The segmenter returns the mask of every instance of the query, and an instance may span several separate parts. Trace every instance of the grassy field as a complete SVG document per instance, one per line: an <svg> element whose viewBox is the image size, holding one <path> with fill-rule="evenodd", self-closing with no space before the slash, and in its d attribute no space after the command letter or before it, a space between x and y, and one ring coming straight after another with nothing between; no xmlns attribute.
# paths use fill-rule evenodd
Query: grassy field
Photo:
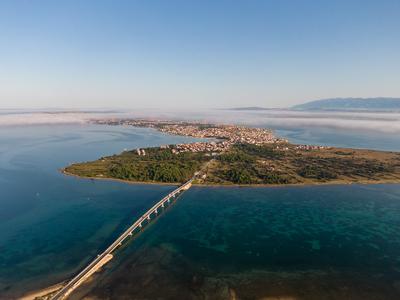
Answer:
<svg viewBox="0 0 400 300"><path fill-rule="evenodd" d="M296 149L296 145L287 144L285 145L279 144L279 149L276 149L277 145L273 144L258 146L248 144L234 145L229 151L222 153L212 159L208 153L188 153L172 154L171 149L149 148L145 149L146 155L138 155L136 151L129 151L90 162L74 164L65 168L66 173L84 177L99 178L111 178L137 182L170 183L179 183L188 179L207 162L211 161L207 166L205 178L198 181L199 184L213 184L228 185L233 184L244 185L271 184L275 185L294 184L343 183L361 183L400 182L400 153L367 150L331 148L326 149L304 150Z"/></svg>

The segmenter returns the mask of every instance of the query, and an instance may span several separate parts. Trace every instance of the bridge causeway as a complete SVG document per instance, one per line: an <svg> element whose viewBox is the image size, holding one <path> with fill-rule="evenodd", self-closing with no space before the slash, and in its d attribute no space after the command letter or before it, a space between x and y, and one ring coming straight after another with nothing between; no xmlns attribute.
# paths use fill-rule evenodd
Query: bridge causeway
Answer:
<svg viewBox="0 0 400 300"><path fill-rule="evenodd" d="M51 298L51 300L60 300L65 299L80 285L89 277L112 258L112 252L117 248L122 245L123 242L133 235L134 231L142 228L144 222L150 222L152 214L157 216L159 210L165 207L166 203L170 203L178 194L190 188L193 181L200 172L196 172L192 178L183 184L163 198L148 210L116 239L109 247L100 254L88 265L72 279Z"/></svg>

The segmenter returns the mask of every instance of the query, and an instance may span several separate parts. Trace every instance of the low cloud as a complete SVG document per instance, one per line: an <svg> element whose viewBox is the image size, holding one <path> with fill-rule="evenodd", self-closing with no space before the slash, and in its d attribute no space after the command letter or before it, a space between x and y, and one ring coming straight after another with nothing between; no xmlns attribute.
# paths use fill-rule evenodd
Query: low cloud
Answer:
<svg viewBox="0 0 400 300"><path fill-rule="evenodd" d="M296 115L277 117L272 118L272 117L261 118L267 125L291 128L300 127L318 127L339 129L344 130L348 129L355 130L374 131L390 133L400 133L400 114L389 114L355 113L329 113L309 114L301 113L303 114Z"/></svg>
<svg viewBox="0 0 400 300"><path fill-rule="evenodd" d="M0 113L0 126L32 125L55 124L81 124L87 122L89 119L97 117L104 117L104 114L91 113L73 112L9 112L5 113Z"/></svg>
<svg viewBox="0 0 400 300"><path fill-rule="evenodd" d="M248 124L246 125L286 128L312 127L329 128L344 130L348 129L392 133L400 133L400 113L369 113L365 112L359 113L351 112L304 112L285 110L274 110L245 112L214 110L208 110L193 112L153 111L100 112L0 112L0 126L20 125L59 124L81 124L93 119L98 119L114 117L120 117L131 118L140 117L144 118L149 117L163 119L178 119L197 120L221 123Z"/></svg>
<svg viewBox="0 0 400 300"><path fill-rule="evenodd" d="M246 124L256 126L266 126L290 129L292 128L311 127L331 128L336 129L347 130L347 129L379 132L392 133L400 133L400 113L375 113L323 112L308 112L286 111L270 110L272 111L248 112L238 112L226 111L217 113L213 113L208 117L216 122L220 122Z"/></svg>

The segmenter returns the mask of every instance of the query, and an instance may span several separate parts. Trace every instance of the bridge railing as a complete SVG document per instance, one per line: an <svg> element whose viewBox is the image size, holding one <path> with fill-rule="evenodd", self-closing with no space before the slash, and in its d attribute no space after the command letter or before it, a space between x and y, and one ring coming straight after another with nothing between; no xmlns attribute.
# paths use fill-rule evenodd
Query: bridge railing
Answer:
<svg viewBox="0 0 400 300"><path fill-rule="evenodd" d="M71 291L77 287L75 285L79 284L79 280L93 268L97 265L97 263L107 255L113 252L128 236L132 234L135 229L140 226L142 222L146 220L148 217L173 196L174 196L189 185L191 184L195 177L194 177L167 195L154 205L117 238L109 247L100 254L90 263L72 279L60 290L51 298L52 300L59 299L64 299Z"/></svg>

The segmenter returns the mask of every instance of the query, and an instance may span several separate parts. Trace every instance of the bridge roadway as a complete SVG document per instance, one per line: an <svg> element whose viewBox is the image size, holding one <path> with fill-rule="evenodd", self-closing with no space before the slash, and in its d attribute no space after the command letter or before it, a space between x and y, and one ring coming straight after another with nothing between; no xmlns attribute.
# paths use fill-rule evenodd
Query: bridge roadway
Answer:
<svg viewBox="0 0 400 300"><path fill-rule="evenodd" d="M118 247L123 244L121 243L132 235L134 230L142 227L142 223L147 220L150 220L150 215L153 213L157 214L160 207L163 208L166 202L170 202L170 198L173 197L182 191L189 189L196 175L188 181L163 198L152 207L145 213L123 233L103 252L78 274L72 279L50 299L55 300L59 300L64 299L85 280L88 274L95 272L98 267L100 263L106 256L110 254Z"/></svg>

